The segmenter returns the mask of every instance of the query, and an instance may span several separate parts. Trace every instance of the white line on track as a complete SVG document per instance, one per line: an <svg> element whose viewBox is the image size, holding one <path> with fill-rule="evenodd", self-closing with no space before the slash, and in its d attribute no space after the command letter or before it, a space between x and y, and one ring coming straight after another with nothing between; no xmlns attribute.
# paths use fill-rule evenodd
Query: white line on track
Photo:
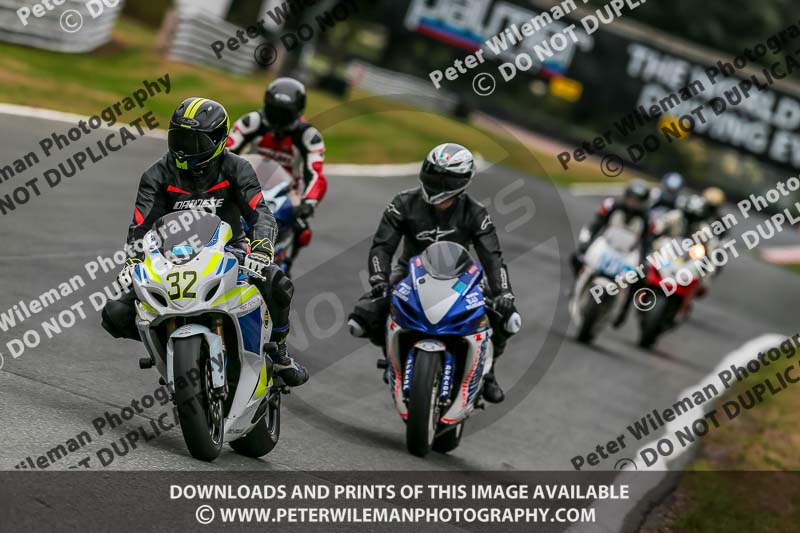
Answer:
<svg viewBox="0 0 800 533"><path fill-rule="evenodd" d="M76 126L79 121L88 121L91 116L86 116L53 110L5 103L0 103L0 114L38 118L46 120L71 124ZM144 129L144 136L166 140L166 130L156 129L150 130ZM103 122L98 129L115 130L126 124L122 124L118 123L113 126L108 126Z"/></svg>
<svg viewBox="0 0 800 533"><path fill-rule="evenodd" d="M415 176L418 174L421 162L398 164L329 164L325 165L326 174L334 176L351 177L385 178ZM0 114L38 118L46 120L76 125L81 120L86 121L91 117L54 110L4 103L0 103ZM166 130L160 129L145 130L145 136L164 140L168 137ZM480 171L491 165L476 155L476 162ZM99 127L103 129L115 130L124 124L118 124L112 127L103 124Z"/></svg>
<svg viewBox="0 0 800 533"><path fill-rule="evenodd" d="M569 191L574 196L616 196L620 195L624 192L625 184L617 182L599 183L590 182L588 183L576 183L569 185Z"/></svg>
<svg viewBox="0 0 800 533"><path fill-rule="evenodd" d="M51 259L71 258L94 257L100 255L119 252L120 248L109 248L94 251L55 253L47 254L18 255L14 256L0 256L0 263L11 261L25 261Z"/></svg>

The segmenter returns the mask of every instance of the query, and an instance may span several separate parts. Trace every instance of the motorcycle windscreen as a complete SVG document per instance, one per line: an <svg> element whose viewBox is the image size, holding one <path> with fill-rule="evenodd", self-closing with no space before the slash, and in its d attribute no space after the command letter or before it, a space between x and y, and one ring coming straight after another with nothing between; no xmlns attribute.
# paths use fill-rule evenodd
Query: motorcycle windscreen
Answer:
<svg viewBox="0 0 800 533"><path fill-rule="evenodd" d="M614 225L608 227L602 235L605 239L611 248L620 252L628 252L635 249L639 246L641 231L635 231L625 226L618 226Z"/></svg>
<svg viewBox="0 0 800 533"><path fill-rule="evenodd" d="M425 269L433 278L441 280L457 278L466 271L474 264L474 260L467 250L462 246L453 242L442 241L430 245L420 256L423 262Z"/></svg>
<svg viewBox="0 0 800 533"><path fill-rule="evenodd" d="M202 211L177 211L166 215L157 220L153 227L160 241L159 251L171 262L178 265L188 262L198 255L214 237L221 220L215 215Z"/></svg>

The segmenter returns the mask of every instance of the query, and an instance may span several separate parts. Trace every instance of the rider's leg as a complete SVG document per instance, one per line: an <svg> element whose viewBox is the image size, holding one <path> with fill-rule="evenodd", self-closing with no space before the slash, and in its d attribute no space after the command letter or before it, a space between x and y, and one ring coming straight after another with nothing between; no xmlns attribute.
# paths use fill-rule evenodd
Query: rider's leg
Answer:
<svg viewBox="0 0 800 533"><path fill-rule="evenodd" d="M311 241L312 233L309 225L307 221L299 219L295 219L293 226L294 237L291 252L285 259L286 269L287 274L289 273L294 262L299 254L300 250L308 245Z"/></svg>
<svg viewBox="0 0 800 533"><path fill-rule="evenodd" d="M132 340L141 341L135 322L136 316L135 304L136 296L134 292L129 290L118 300L109 300L104 307L102 311L102 327L115 338L124 338Z"/></svg>
<svg viewBox="0 0 800 533"><path fill-rule="evenodd" d="M492 367L484 379L483 398L490 403L499 403L503 401L505 397L503 390L498 383L494 372L497 361L504 351L509 337L504 331L501 324L496 327L493 324L493 331L492 340L494 351L494 358Z"/></svg>
<svg viewBox="0 0 800 533"><path fill-rule="evenodd" d="M265 281L253 280L253 284L258 288L267 303L269 313L273 326L270 341L278 344L278 350L276 354L271 355L276 373L282 378L287 385L295 387L301 385L307 381L309 376L307 370L294 360L288 353L286 342L289 331L289 312L294 289L292 282L278 267L271 268L264 274L268 277Z"/></svg>

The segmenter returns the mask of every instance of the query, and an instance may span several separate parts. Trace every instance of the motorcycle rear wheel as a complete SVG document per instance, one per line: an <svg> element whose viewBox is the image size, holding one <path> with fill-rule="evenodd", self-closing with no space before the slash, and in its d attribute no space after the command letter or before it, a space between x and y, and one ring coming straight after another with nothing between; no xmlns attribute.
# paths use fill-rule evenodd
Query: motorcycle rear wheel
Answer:
<svg viewBox="0 0 800 533"><path fill-rule="evenodd" d="M174 357L175 399L182 433L189 452L194 458L209 462L215 460L221 453L224 434L224 418L222 401L218 399L212 400L209 391L211 384L211 362L208 356L208 349L202 336L174 339Z"/></svg>
<svg viewBox="0 0 800 533"><path fill-rule="evenodd" d="M406 442L408 451L415 456L424 457L431 451L439 421L438 397L442 371L442 360L439 352L430 352L418 349L416 353L413 371L411 388L408 399L408 414L406 422Z"/></svg>

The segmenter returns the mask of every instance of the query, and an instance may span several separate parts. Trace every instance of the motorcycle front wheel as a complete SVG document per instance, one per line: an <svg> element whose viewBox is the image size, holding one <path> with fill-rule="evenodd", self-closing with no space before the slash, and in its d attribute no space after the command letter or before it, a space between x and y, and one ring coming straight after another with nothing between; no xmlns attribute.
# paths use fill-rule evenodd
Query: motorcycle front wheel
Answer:
<svg viewBox="0 0 800 533"><path fill-rule="evenodd" d="M591 343L597 335L599 328L597 323L603 314L607 300L609 296L605 295L605 299L601 299L600 303L595 302L587 288L581 296L581 310L582 320L576 336L576 341L586 344Z"/></svg>
<svg viewBox="0 0 800 533"><path fill-rule="evenodd" d="M664 296L657 295L655 305L648 311L639 311L642 313L641 324L641 329L639 343L640 347L648 349L653 347L662 333L667 329L667 324L669 324L674 317L674 313L677 309L675 305L671 305L671 299Z"/></svg>
<svg viewBox="0 0 800 533"><path fill-rule="evenodd" d="M223 403L221 399L213 399L209 393L212 387L212 368L207 346L202 336L174 339L174 357L175 399L184 440L192 457L204 461L213 461L220 455L223 443L224 429Z"/></svg>
<svg viewBox="0 0 800 533"><path fill-rule="evenodd" d="M280 391L270 391L267 408L267 412L251 430L247 435L230 443L233 450L242 455L254 458L258 458L268 454L277 445L280 435L280 417L281 395Z"/></svg>
<svg viewBox="0 0 800 533"><path fill-rule="evenodd" d="M406 422L406 432L407 448L410 453L419 457L424 457L430 452L438 426L439 418L439 388L442 371L442 363L440 353L417 349L415 357L411 388L408 399L408 414Z"/></svg>

